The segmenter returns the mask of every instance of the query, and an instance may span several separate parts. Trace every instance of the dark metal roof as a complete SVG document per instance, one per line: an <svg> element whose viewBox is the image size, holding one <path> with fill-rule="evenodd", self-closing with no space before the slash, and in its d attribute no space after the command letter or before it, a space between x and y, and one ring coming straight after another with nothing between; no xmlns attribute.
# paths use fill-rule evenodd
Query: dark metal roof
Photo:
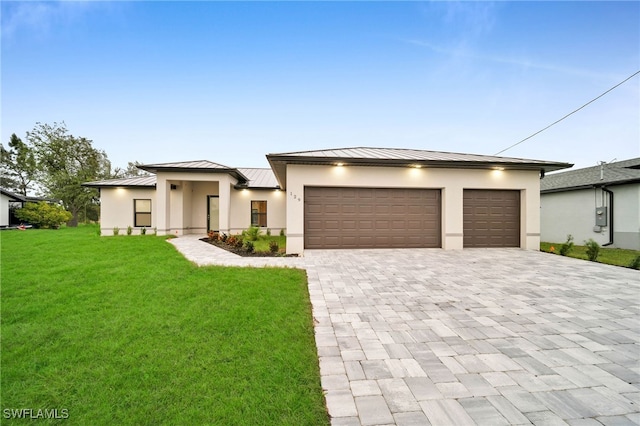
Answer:
<svg viewBox="0 0 640 426"><path fill-rule="evenodd" d="M4 195L17 201L26 202L38 202L42 201L59 203L61 201L59 200L48 198L31 196L27 196L10 191L4 188L0 188L0 193L4 194Z"/></svg>
<svg viewBox="0 0 640 426"><path fill-rule="evenodd" d="M546 172L568 168L573 165L569 163L506 157L409 149L361 147L344 148L271 154L266 156L281 186L284 187L286 180L286 164L335 165L339 163L346 165L403 167L412 166L459 168L478 168L487 169L500 167L506 169L540 170Z"/></svg>
<svg viewBox="0 0 640 426"><path fill-rule="evenodd" d="M279 187L271 169L253 168L242 168L237 170L241 175L245 177L241 184L246 182L246 187L259 189L264 188L273 189ZM126 178L113 179L91 182L83 184L83 186L100 188L101 187L127 187L132 188L136 187L141 188L155 188L157 180L156 175L145 176Z"/></svg>
<svg viewBox="0 0 640 426"><path fill-rule="evenodd" d="M235 177L239 181L247 181L247 178L235 168L230 167L206 160L200 160L196 161L180 162L163 163L143 165L136 166L141 169L152 173L165 172L198 172L221 173L228 173Z"/></svg>
<svg viewBox="0 0 640 426"><path fill-rule="evenodd" d="M156 175L150 175L148 176L144 176L125 178L112 179L92 182L87 183L83 184L83 186L100 188L98 187L147 187L154 188L156 185Z"/></svg>
<svg viewBox="0 0 640 426"><path fill-rule="evenodd" d="M541 182L541 193L557 192L577 189L590 188L595 186L618 185L628 183L640 182L640 157L627 160L599 165L591 167L573 170L547 175Z"/></svg>
<svg viewBox="0 0 640 426"><path fill-rule="evenodd" d="M251 188L269 188L273 189L278 187L278 183L274 173L271 169L267 168L237 168L241 173L247 177L248 181L247 185Z"/></svg>

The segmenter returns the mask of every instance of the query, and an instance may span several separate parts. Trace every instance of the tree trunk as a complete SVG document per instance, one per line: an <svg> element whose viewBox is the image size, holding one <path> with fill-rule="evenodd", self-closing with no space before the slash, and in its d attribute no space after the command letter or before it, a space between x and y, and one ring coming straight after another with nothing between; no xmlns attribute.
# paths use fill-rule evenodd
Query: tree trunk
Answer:
<svg viewBox="0 0 640 426"><path fill-rule="evenodd" d="M78 219L79 209L77 208L73 208L72 210L71 208L72 217L71 219L67 224L68 227L77 227L78 225Z"/></svg>

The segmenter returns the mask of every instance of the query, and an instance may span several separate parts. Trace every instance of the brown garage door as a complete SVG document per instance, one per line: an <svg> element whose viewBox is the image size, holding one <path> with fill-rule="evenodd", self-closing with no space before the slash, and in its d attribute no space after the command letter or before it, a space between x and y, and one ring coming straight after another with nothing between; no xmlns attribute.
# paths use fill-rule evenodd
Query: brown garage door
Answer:
<svg viewBox="0 0 640 426"><path fill-rule="evenodd" d="M464 247L520 247L520 191L514 190L464 190L463 200L464 212Z"/></svg>
<svg viewBox="0 0 640 426"><path fill-rule="evenodd" d="M441 247L441 213L440 190L428 189L344 188L326 187L306 187L304 211L305 217L305 248L311 249L324 248L392 248Z"/></svg>

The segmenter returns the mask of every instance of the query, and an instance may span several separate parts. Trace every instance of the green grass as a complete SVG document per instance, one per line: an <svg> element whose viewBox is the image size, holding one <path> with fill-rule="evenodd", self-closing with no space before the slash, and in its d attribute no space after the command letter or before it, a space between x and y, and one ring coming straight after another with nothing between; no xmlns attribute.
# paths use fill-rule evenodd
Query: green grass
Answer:
<svg viewBox="0 0 640 426"><path fill-rule="evenodd" d="M184 259L164 238L152 236L98 237L96 228L89 226L75 229L12 231L1 231L1 309L2 331L1 409L68 409L68 424L111 424L328 425L321 388L305 272L296 269L197 267Z"/></svg>
<svg viewBox="0 0 640 426"><path fill-rule="evenodd" d="M618 266L628 267L637 256L640 256L640 251L614 248L601 247L597 261L598 262ZM587 260L586 247L575 245L568 255L570 257ZM548 252L552 252L550 247L554 248L553 252L558 254L563 243L555 243L541 242L540 247L541 251Z"/></svg>
<svg viewBox="0 0 640 426"><path fill-rule="evenodd" d="M270 250L269 245L270 241L277 241L280 251L284 251L286 248L286 236L273 235L271 236L262 235L258 237L258 240L254 241L255 251L260 252L269 252Z"/></svg>

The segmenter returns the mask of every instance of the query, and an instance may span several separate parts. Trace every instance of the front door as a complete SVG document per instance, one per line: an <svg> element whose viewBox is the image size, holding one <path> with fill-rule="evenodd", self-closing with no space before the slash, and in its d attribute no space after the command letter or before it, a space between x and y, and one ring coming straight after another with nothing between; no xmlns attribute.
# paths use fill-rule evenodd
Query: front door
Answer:
<svg viewBox="0 0 640 426"><path fill-rule="evenodd" d="M207 210L208 230L219 231L219 196L215 195L208 195L207 198Z"/></svg>

